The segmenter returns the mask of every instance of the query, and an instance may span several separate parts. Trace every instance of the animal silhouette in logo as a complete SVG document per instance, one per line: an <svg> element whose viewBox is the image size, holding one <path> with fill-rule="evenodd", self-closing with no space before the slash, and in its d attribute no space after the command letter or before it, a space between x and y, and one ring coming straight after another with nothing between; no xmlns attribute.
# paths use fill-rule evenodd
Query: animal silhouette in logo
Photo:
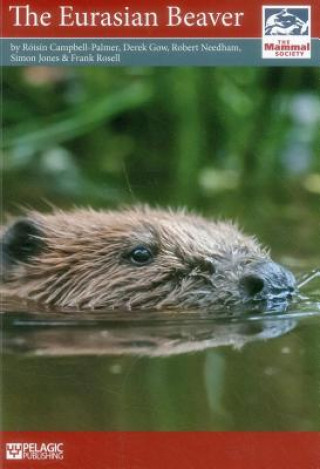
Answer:
<svg viewBox="0 0 320 469"><path fill-rule="evenodd" d="M290 13L288 8L284 8L279 11L275 13L269 15L267 13L275 9L267 10L265 20L265 35L307 35L309 32L309 21L307 17L305 20L300 17L293 13Z"/></svg>

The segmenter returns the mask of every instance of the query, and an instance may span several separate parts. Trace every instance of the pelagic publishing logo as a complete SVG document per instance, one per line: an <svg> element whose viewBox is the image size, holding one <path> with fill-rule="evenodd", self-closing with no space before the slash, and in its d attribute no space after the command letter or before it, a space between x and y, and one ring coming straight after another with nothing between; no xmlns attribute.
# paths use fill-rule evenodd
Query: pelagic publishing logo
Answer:
<svg viewBox="0 0 320 469"><path fill-rule="evenodd" d="M277 59L311 59L311 6L286 6L263 6L262 30L262 58Z"/></svg>
<svg viewBox="0 0 320 469"><path fill-rule="evenodd" d="M64 452L63 449L63 443L57 443L53 442L47 443L27 443L14 442L10 443L6 443L6 460L25 460L23 459L31 460L62 460Z"/></svg>

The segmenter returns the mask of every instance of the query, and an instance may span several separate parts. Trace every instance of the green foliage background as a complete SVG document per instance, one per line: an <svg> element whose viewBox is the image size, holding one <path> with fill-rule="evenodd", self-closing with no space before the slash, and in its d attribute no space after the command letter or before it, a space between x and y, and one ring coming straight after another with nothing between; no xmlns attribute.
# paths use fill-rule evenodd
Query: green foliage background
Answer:
<svg viewBox="0 0 320 469"><path fill-rule="evenodd" d="M75 205L114 206L124 203L146 202L163 205L187 206L217 215L237 217L255 231L254 220L258 217L262 233L270 225L270 216L283 218L287 212L295 224L304 217L308 219L304 226L314 226L314 208L318 207L320 190L320 97L319 92L320 70L315 68L91 68L63 68L24 67L3 69L3 109L4 135L2 152L4 156L4 190L5 210L12 212L19 211L19 204L47 209L50 202L66 208Z"/></svg>

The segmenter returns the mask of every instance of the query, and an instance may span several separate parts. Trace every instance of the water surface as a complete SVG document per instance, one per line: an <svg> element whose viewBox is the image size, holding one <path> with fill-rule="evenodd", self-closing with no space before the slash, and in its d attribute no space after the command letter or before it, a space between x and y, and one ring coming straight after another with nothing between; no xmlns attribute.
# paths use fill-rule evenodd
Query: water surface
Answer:
<svg viewBox="0 0 320 469"><path fill-rule="evenodd" d="M7 430L320 430L320 424L320 339L320 281L316 276L300 290L304 292L285 313L244 313L234 318L223 314L218 318L209 312L149 313L122 314L42 311L24 304L3 315L5 357L3 370L4 424Z"/></svg>

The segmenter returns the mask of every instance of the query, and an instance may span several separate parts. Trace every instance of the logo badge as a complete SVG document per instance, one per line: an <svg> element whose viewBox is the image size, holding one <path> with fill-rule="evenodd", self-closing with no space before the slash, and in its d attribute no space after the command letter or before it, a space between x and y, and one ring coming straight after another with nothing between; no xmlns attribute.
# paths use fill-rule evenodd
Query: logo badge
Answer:
<svg viewBox="0 0 320 469"><path fill-rule="evenodd" d="M311 59L311 6L285 6L263 6L262 19L262 58L271 59Z"/></svg>
<svg viewBox="0 0 320 469"><path fill-rule="evenodd" d="M59 460L63 459L64 455L63 443L50 442L48 443L29 443L25 442L23 443L11 442L6 444L6 460L22 460L26 459L37 460Z"/></svg>
<svg viewBox="0 0 320 469"><path fill-rule="evenodd" d="M23 459L23 456L22 443L7 443L6 446L6 459L9 460L19 460Z"/></svg>

